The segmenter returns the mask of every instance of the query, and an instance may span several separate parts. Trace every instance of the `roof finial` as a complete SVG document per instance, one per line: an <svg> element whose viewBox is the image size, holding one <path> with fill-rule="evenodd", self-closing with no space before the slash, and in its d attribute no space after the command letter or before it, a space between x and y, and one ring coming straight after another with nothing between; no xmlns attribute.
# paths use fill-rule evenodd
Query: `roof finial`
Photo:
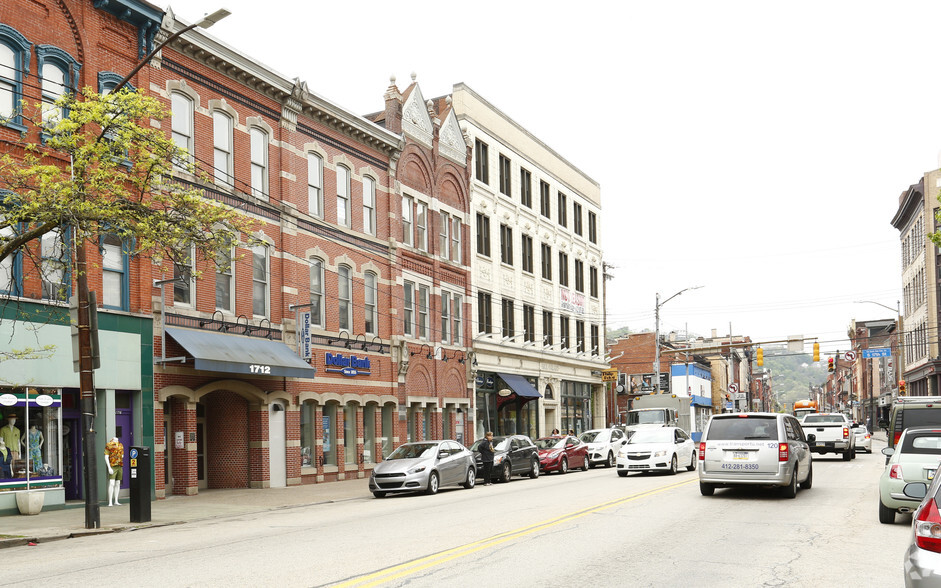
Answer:
<svg viewBox="0 0 941 588"><path fill-rule="evenodd" d="M411 78L412 82L415 82L417 78L417 73L413 71L412 73L411 71Z"/></svg>

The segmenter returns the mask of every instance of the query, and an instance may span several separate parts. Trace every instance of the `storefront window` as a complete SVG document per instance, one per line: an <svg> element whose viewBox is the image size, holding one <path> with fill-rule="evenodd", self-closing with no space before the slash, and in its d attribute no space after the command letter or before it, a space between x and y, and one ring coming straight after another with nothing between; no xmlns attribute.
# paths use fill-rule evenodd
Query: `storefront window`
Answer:
<svg viewBox="0 0 941 588"><path fill-rule="evenodd" d="M345 460L345 464L356 464L356 459L357 440L356 431L356 421L357 405L354 403L348 403L344 408L344 438Z"/></svg>
<svg viewBox="0 0 941 588"><path fill-rule="evenodd" d="M382 407L382 435L381 439L382 447L382 453L383 457L389 455L393 449L393 440L394 420L396 417L395 405L388 404Z"/></svg>
<svg viewBox="0 0 941 588"><path fill-rule="evenodd" d="M573 430L576 435L591 428L591 417L590 406L591 384L585 383L563 381L561 394L562 412L562 430Z"/></svg>
<svg viewBox="0 0 941 588"><path fill-rule="evenodd" d="M375 445L376 421L376 404L369 404L364 407L363 412L364 432L363 430L364 444L364 459L365 463L375 463L374 453Z"/></svg>
<svg viewBox="0 0 941 588"><path fill-rule="evenodd" d="M337 466L337 434L336 429L337 407L336 403L331 402L326 404L323 409L322 426L323 451L324 465Z"/></svg>
<svg viewBox="0 0 941 588"><path fill-rule="evenodd" d="M61 396L59 390L32 388L0 388L0 441L0 489L16 489L26 487L44 487L61 485L60 464L60 438Z"/></svg>
<svg viewBox="0 0 941 588"><path fill-rule="evenodd" d="M301 406L301 467L310 467L314 465L313 461L315 409L315 403L308 401Z"/></svg>

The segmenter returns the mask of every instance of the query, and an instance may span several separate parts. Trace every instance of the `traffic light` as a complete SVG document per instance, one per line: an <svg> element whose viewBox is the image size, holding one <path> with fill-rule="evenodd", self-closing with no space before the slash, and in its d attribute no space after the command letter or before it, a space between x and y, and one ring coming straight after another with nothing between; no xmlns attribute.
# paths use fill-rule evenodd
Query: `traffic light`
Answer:
<svg viewBox="0 0 941 588"><path fill-rule="evenodd" d="M813 360L814 362L818 362L820 361L819 348L819 343L814 343L813 348Z"/></svg>
<svg viewBox="0 0 941 588"><path fill-rule="evenodd" d="M756 360L759 367L763 366L763 349L760 347L758 347L757 350Z"/></svg>
<svg viewBox="0 0 941 588"><path fill-rule="evenodd" d="M828 372L834 372L835 368L834 362L834 358L830 357L829 359L828 357Z"/></svg>
<svg viewBox="0 0 941 588"><path fill-rule="evenodd" d="M906 392L906 383L903 379L899 381L898 391L899 395L904 395Z"/></svg>

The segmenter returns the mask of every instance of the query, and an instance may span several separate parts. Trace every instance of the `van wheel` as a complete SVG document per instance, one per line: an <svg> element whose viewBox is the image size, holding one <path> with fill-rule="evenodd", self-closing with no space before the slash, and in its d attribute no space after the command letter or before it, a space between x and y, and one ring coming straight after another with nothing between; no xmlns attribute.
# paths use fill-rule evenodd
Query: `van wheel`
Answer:
<svg viewBox="0 0 941 588"><path fill-rule="evenodd" d="M895 524L895 510L887 507L882 503L880 498L879 505L879 519L880 523L885 524Z"/></svg>
<svg viewBox="0 0 941 588"><path fill-rule="evenodd" d="M807 490L811 489L813 482L813 469L811 464L806 480L800 483L800 489Z"/></svg>
<svg viewBox="0 0 941 588"><path fill-rule="evenodd" d="M713 496L715 491L715 486L711 484L700 482L700 491L703 496Z"/></svg>
<svg viewBox="0 0 941 588"><path fill-rule="evenodd" d="M795 498L797 493L797 470L796 466L788 485L782 488L781 493L784 498Z"/></svg>

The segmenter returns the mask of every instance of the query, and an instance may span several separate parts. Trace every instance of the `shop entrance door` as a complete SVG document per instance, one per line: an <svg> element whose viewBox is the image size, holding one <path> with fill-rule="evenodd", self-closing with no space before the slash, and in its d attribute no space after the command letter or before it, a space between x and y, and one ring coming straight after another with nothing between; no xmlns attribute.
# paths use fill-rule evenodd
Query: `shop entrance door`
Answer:
<svg viewBox="0 0 941 588"><path fill-rule="evenodd" d="M269 467L270 479L270 487L286 487L286 429L285 408L281 403L271 403L269 415L269 453L270 463Z"/></svg>
<svg viewBox="0 0 941 588"><path fill-rule="evenodd" d="M122 489L130 487L130 476L129 455L130 447L134 445L134 441L131 409L117 409L115 416L115 435L119 440L125 449L121 486Z"/></svg>
<svg viewBox="0 0 941 588"><path fill-rule="evenodd" d="M208 488L208 483L206 461L206 421L205 417L198 417L196 427L197 446L196 450L198 489L202 490Z"/></svg>
<svg viewBox="0 0 941 588"><path fill-rule="evenodd" d="M64 418L63 422L62 439L63 446L62 453L62 474L66 500L82 500L82 480L80 418Z"/></svg>

